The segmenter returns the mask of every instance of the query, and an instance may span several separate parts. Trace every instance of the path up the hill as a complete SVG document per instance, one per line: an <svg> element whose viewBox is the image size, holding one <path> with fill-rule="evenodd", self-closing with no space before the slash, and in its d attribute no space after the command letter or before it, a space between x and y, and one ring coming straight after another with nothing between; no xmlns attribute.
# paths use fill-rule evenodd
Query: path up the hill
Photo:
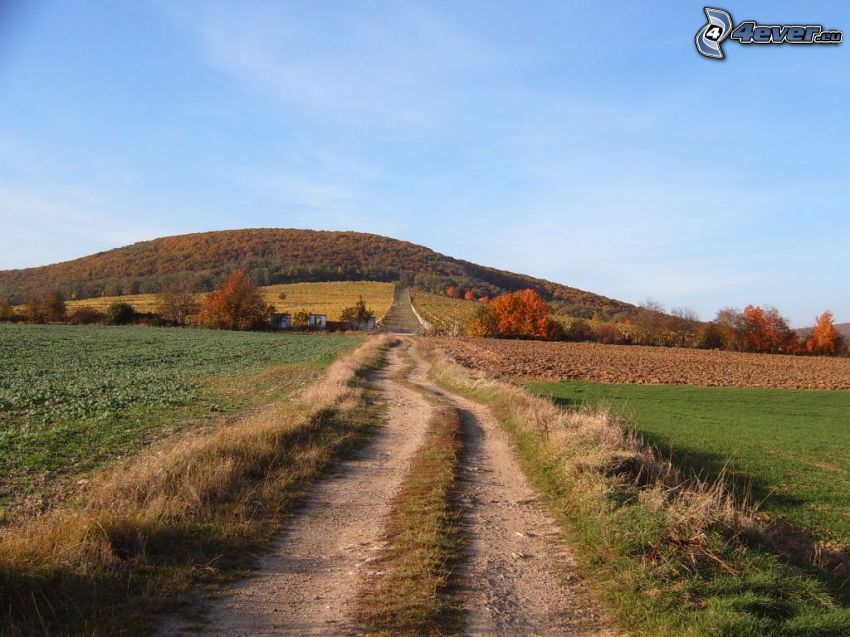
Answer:
<svg viewBox="0 0 850 637"><path fill-rule="evenodd" d="M382 324L382 330L389 333L402 334L418 334L422 332L422 327L413 312L410 302L409 289L404 287L396 287L393 303L384 317Z"/></svg>

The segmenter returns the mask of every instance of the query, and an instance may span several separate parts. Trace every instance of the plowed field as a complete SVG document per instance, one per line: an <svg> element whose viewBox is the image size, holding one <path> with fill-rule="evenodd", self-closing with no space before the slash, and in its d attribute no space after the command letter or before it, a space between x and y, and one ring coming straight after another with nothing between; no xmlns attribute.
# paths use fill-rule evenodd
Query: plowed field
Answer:
<svg viewBox="0 0 850 637"><path fill-rule="evenodd" d="M850 358L804 357L656 347L608 345L589 343L561 343L463 338L441 338L442 347L463 365L484 370L500 376L554 380L577 379L611 383L663 384L681 384L728 387L772 387L781 388L850 390Z"/></svg>

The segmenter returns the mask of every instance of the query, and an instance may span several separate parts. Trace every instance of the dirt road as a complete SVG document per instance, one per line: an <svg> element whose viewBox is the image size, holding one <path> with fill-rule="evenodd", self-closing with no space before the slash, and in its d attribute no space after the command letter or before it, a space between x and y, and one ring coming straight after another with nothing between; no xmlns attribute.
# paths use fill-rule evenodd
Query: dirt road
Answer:
<svg viewBox="0 0 850 637"><path fill-rule="evenodd" d="M358 589L366 577L381 577L370 566L381 547L383 527L391 499L403 481L410 461L423 439L432 406L422 395L394 378L405 366L397 348L391 352L388 366L373 379L389 404L387 422L370 445L357 457L340 465L332 476L319 485L271 554L263 559L254 577L232 587L225 595L192 610L203 618L202 624L171 623L163 634L246 635L356 635L357 629L351 622ZM608 635L599 614L582 585L554 522L547 517L520 470L508 441L486 407L438 389L427 378L428 365L414 353L415 366L408 379L428 392L460 408L468 444L459 484L464 526L468 540L466 561L458 570L456 595L467 612L466 635Z"/></svg>

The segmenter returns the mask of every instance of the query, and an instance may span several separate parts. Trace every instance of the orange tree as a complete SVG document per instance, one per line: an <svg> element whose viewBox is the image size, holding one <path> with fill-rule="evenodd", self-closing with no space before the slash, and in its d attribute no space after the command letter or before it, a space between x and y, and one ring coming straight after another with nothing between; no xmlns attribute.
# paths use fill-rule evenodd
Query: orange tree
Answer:
<svg viewBox="0 0 850 637"><path fill-rule="evenodd" d="M742 324L748 350L753 352L794 353L800 348L798 339L785 320L775 308L765 308L749 305L742 312Z"/></svg>
<svg viewBox="0 0 850 637"><path fill-rule="evenodd" d="M475 336L490 336L502 338L533 339L555 339L561 336L558 324L549 318L550 308L537 292L530 289L501 295L480 308L478 315L471 322L468 329L469 334Z"/></svg>
<svg viewBox="0 0 850 637"><path fill-rule="evenodd" d="M835 354L841 352L842 339L834 325L832 312L827 310L823 314L816 318L816 323L812 333L806 341L806 348L808 352L815 354Z"/></svg>
<svg viewBox="0 0 850 637"><path fill-rule="evenodd" d="M244 271L235 271L228 276L216 290L207 295L201 308L200 317L201 324L207 327L218 329L247 330L260 328L266 324L272 309L266 305L257 287Z"/></svg>

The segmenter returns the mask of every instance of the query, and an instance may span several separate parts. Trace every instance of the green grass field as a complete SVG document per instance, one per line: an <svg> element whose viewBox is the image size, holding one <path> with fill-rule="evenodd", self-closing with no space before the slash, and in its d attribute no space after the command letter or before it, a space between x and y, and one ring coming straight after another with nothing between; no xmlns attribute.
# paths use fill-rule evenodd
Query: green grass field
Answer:
<svg viewBox="0 0 850 637"><path fill-rule="evenodd" d="M673 457L678 464L713 479L725 469L739 494L751 491L753 500L772 517L782 518L810 531L820 538L850 546L850 392L736 388L713 388L673 385L612 385L574 381L557 383L533 383L530 387L536 392L554 397L561 404L572 406L609 402L614 410L622 413L646 441Z"/></svg>
<svg viewBox="0 0 850 637"><path fill-rule="evenodd" d="M78 476L112 458L128 454L145 443L187 426L198 425L251 406L279 399L310 382L339 355L354 348L362 339L347 336L251 333L185 329L117 327L0 325L0 504L49 489L54 478Z"/></svg>

